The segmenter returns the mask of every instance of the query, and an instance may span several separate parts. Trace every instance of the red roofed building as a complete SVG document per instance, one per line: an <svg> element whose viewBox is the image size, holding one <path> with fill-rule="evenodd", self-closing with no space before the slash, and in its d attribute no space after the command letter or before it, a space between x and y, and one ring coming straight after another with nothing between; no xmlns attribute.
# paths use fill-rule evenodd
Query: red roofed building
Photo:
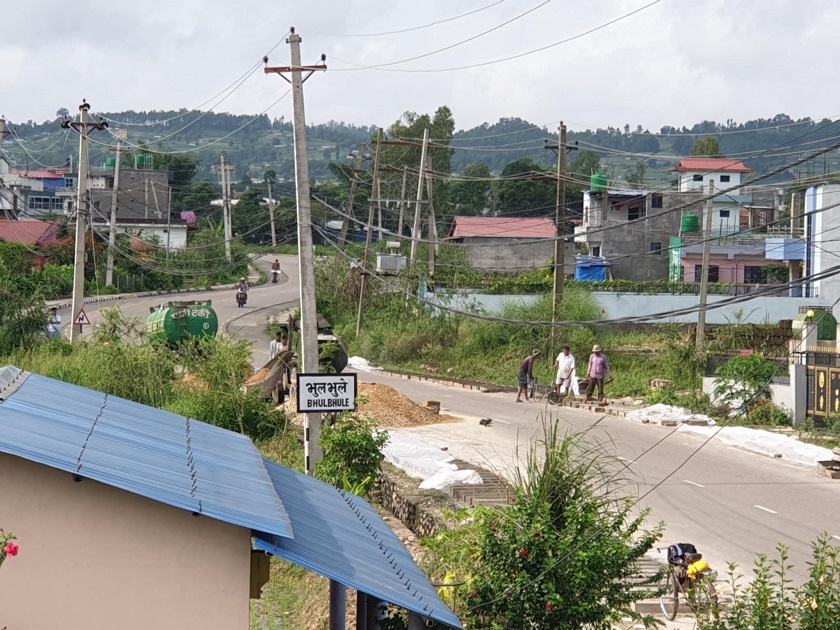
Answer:
<svg viewBox="0 0 840 630"><path fill-rule="evenodd" d="M528 268L547 267L554 255L555 225L553 220L542 218L464 216L455 216L446 239L449 243L462 245L468 265L475 270L502 272L521 272ZM574 274L574 245L570 236L565 248L566 273Z"/></svg>
<svg viewBox="0 0 840 630"><path fill-rule="evenodd" d="M43 252L44 248L49 244L56 241L56 233L60 226L56 223L34 220L0 220L0 240L11 243L16 243L24 245L32 249L31 256L34 268L42 270L46 262L46 257Z"/></svg>
<svg viewBox="0 0 840 630"><path fill-rule="evenodd" d="M679 192L687 192L698 189L708 190L709 181L713 179L716 190L741 185L741 174L753 171L744 165L742 161L728 158L705 158L682 158L676 167L671 170L679 173ZM737 195L740 191L734 191Z"/></svg>

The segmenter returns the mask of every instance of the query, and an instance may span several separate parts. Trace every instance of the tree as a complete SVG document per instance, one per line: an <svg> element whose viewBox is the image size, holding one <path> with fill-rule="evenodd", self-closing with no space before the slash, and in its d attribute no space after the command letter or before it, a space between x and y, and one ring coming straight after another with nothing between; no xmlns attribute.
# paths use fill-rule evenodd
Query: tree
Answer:
<svg viewBox="0 0 840 630"><path fill-rule="evenodd" d="M697 139L691 149L690 156L707 157L724 157L721 152L719 142L717 136L706 136Z"/></svg>
<svg viewBox="0 0 840 630"><path fill-rule="evenodd" d="M651 591L638 590L632 579L637 573L636 563L655 543L662 534L662 524L645 530L646 510L634 515L633 503L620 493L622 467L610 451L580 434L561 433L558 421L545 424L543 438L530 448L524 472L518 474L514 503L501 508L475 510L474 520L462 519L460 528L447 536L457 544L431 545L431 562L466 582L467 611L459 611L470 627L520 629L579 628L606 630L624 614L639 619L631 604L650 595L659 576L651 576L645 583Z"/></svg>
<svg viewBox="0 0 840 630"><path fill-rule="evenodd" d="M491 174L489 166L484 162L476 162L467 166L462 173L463 179L454 180L450 188L450 202L455 214L478 215L486 208L489 207L491 190Z"/></svg>
<svg viewBox="0 0 840 630"><path fill-rule="evenodd" d="M644 161L638 161L636 164L632 172L627 177L627 182L640 188L644 186L646 179L646 166Z"/></svg>
<svg viewBox="0 0 840 630"><path fill-rule="evenodd" d="M190 185L187 191L182 195L177 203L173 203L173 208L181 210L190 210L195 212L200 217L209 213L212 201L219 198L221 193L218 187L210 182L206 181L199 181Z"/></svg>
<svg viewBox="0 0 840 630"><path fill-rule="evenodd" d="M599 170L600 164L600 159L597 153L589 149L585 149L577 152L576 156L568 166L567 173L576 179L589 181L587 180L591 175Z"/></svg>
<svg viewBox="0 0 840 630"><path fill-rule="evenodd" d="M531 159L526 158L511 162L503 170L499 179L495 182L494 191L496 202L496 211L501 214L509 214L523 216L542 216L553 213L556 202L556 186L534 180L544 173Z"/></svg>

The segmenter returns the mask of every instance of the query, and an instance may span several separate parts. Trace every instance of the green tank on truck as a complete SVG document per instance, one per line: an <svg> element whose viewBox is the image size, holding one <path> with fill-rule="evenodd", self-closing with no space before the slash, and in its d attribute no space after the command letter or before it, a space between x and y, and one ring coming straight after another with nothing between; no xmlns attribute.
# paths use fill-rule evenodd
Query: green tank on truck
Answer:
<svg viewBox="0 0 840 630"><path fill-rule="evenodd" d="M218 319L210 300L205 301L177 301L150 308L150 314L147 319L145 328L147 337L150 341L165 341L170 347L175 347L191 338L203 338L215 336L218 330Z"/></svg>

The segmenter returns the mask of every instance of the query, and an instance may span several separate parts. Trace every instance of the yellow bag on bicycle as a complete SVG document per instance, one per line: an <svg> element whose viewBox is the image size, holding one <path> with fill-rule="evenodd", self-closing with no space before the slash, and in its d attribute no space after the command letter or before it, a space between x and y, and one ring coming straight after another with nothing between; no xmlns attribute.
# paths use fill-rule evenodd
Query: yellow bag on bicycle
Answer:
<svg viewBox="0 0 840 630"><path fill-rule="evenodd" d="M710 569L710 565L706 561L701 559L688 565L686 572L687 577L693 580L697 578L701 573Z"/></svg>

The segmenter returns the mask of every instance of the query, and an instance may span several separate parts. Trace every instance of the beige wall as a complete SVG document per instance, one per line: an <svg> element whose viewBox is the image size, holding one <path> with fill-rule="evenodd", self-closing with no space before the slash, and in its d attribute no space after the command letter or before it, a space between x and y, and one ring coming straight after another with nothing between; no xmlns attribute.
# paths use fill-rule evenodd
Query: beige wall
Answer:
<svg viewBox="0 0 840 630"><path fill-rule="evenodd" d="M21 554L6 561L0 570L0 627L7 626L9 630L191 630L245 630L249 623L250 531L174 508L89 480L74 484L70 474L0 453L0 527L17 534Z"/></svg>

